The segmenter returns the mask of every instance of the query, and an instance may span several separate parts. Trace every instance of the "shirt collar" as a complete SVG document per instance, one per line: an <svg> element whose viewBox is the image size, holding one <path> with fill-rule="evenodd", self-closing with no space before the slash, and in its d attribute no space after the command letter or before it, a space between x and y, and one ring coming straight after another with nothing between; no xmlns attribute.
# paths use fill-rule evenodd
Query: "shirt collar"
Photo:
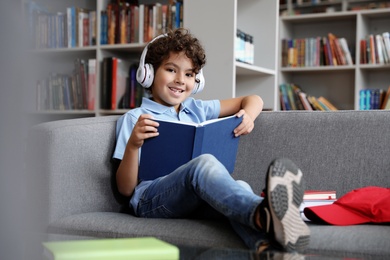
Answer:
<svg viewBox="0 0 390 260"><path fill-rule="evenodd" d="M158 103L149 98L147 98L143 97L141 107L152 112L156 114L163 114L172 109L173 107L174 106L169 107ZM185 104L186 102L185 101L181 103L179 112L182 112L189 113L189 111L186 107Z"/></svg>

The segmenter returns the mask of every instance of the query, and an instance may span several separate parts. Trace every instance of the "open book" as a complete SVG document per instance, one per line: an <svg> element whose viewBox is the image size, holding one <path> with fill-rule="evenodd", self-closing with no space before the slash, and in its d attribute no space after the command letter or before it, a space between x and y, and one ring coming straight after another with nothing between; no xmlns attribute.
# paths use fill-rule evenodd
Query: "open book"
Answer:
<svg viewBox="0 0 390 260"><path fill-rule="evenodd" d="M227 169L231 173L233 172L237 153L239 138L235 137L233 131L241 122L242 118L234 116L222 118L206 121L200 124L186 123L178 121L170 121L156 120L159 124L158 130L160 135L151 139L146 139L141 149L141 154L139 170L139 180L151 180L168 174L197 156L207 153L214 155Z"/></svg>

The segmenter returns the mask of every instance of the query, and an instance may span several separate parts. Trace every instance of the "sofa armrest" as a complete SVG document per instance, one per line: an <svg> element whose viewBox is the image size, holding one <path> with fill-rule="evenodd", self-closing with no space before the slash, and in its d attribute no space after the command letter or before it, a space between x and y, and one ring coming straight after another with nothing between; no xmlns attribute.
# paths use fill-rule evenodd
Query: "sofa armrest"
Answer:
<svg viewBox="0 0 390 260"><path fill-rule="evenodd" d="M45 209L42 213L49 223L66 216L79 213L100 211L119 211L120 207L112 187L112 181L114 172L111 158L115 143L115 127L118 116L86 118L54 121L37 125L32 128L29 134L28 150L29 170L33 176L32 180L38 184L39 200L40 208Z"/></svg>

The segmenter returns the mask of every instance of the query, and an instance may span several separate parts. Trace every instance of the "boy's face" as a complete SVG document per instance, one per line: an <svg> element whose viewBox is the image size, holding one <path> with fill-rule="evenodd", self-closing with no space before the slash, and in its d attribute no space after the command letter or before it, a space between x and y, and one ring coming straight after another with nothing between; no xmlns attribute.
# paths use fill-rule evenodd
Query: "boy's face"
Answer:
<svg viewBox="0 0 390 260"><path fill-rule="evenodd" d="M183 52L178 53L171 53L168 59L164 61L156 71L152 87L153 98L155 102L168 106L174 106L177 112L181 102L191 95L195 84L195 75L192 62Z"/></svg>

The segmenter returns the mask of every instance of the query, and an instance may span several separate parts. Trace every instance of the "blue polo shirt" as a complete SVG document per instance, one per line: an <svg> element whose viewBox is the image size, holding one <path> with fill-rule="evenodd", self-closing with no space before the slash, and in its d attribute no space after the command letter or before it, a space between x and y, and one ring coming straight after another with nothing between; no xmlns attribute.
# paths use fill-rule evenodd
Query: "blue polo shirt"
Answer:
<svg viewBox="0 0 390 260"><path fill-rule="evenodd" d="M218 118L220 113L220 100L214 100L205 101L201 100L196 100L193 98L188 98L181 104L179 113L176 112L174 107L168 107L155 102L152 100L147 98L143 98L141 107L130 110L119 118L116 127L116 146L114 151L113 158L122 160L128 140L135 125L138 119L141 114L151 114L155 119L172 120L187 122L201 123L207 120ZM137 215L137 207L140 196L152 181L142 181L136 188L130 201L130 204ZM140 150L140 155L141 153L142 147Z"/></svg>

